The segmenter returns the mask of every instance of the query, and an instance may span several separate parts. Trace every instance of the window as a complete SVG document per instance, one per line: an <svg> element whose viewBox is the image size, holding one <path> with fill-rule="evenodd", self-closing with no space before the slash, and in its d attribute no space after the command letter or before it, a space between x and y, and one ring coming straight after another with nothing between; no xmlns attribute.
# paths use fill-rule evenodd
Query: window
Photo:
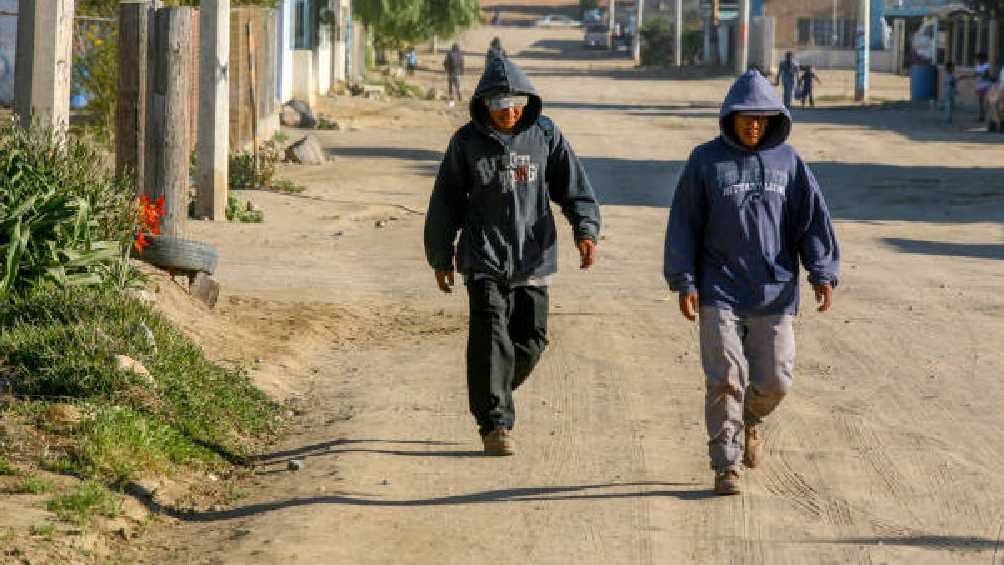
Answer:
<svg viewBox="0 0 1004 565"><path fill-rule="evenodd" d="M811 39L810 34L811 20L807 18L800 18L797 20L796 35L796 42L800 45L806 45L810 43Z"/></svg>
<svg viewBox="0 0 1004 565"><path fill-rule="evenodd" d="M813 41L815 46L828 47L834 45L834 28L832 20L813 20L812 24L813 30Z"/></svg>
<svg viewBox="0 0 1004 565"><path fill-rule="evenodd" d="M293 36L295 49L313 49L313 41L310 0L295 0L293 7L293 19L294 27Z"/></svg>

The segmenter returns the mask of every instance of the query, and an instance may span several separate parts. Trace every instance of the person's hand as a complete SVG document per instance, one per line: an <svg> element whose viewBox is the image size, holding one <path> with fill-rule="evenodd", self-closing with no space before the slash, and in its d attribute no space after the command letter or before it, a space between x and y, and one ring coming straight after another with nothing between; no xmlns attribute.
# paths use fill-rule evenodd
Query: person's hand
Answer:
<svg viewBox="0 0 1004 565"><path fill-rule="evenodd" d="M588 269L596 263L596 245L594 241L587 239L576 241L576 245L579 251L581 259L580 269Z"/></svg>
<svg viewBox="0 0 1004 565"><path fill-rule="evenodd" d="M691 292L689 293L681 293L679 296L680 311L684 317L691 321L695 321L697 318L699 306L699 294L696 292Z"/></svg>
<svg viewBox="0 0 1004 565"><path fill-rule="evenodd" d="M455 284L455 276L453 270L436 270L435 275L436 281L438 286L441 291L448 294L452 292L452 288Z"/></svg>
<svg viewBox="0 0 1004 565"><path fill-rule="evenodd" d="M833 287L829 284L822 284L818 285L813 285L816 300L820 305L817 310L822 313L828 311L832 305Z"/></svg>

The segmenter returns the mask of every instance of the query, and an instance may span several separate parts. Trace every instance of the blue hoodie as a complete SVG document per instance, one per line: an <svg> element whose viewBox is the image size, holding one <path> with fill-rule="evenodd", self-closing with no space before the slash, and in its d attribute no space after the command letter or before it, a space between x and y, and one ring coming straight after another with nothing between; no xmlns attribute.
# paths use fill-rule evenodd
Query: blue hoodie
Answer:
<svg viewBox="0 0 1004 565"><path fill-rule="evenodd" d="M672 290L682 293L699 292L701 305L733 310L740 315L796 314L799 306L798 265L800 260L813 284L837 285L839 272L839 251L831 219L817 182L808 166L786 141L791 131L791 117L771 85L760 73L751 70L739 78L729 90L720 113L721 136L696 148L689 158L674 195L665 244L664 274ZM733 125L734 115L740 112L774 112L761 145L750 151L736 139Z"/></svg>

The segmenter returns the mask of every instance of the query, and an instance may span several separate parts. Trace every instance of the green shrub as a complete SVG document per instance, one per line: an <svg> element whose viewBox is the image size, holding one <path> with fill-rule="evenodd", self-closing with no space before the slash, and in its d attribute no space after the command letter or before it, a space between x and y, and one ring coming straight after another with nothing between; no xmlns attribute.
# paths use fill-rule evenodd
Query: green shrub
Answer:
<svg viewBox="0 0 1004 565"><path fill-rule="evenodd" d="M643 41L642 46L642 65L660 65L669 63L672 58L674 46L674 34L667 18L660 16L645 21L640 32Z"/></svg>
<svg viewBox="0 0 1004 565"><path fill-rule="evenodd" d="M126 268L125 251L130 242L136 218L133 189L128 178L118 178L106 167L102 166L102 155L93 144L78 138L57 139L51 132L34 127L26 129L9 120L0 124L0 259L4 262L0 275L0 300L48 280L61 286L113 284L123 282Z"/></svg>
<svg viewBox="0 0 1004 565"><path fill-rule="evenodd" d="M228 195L227 206L225 212L227 220L231 222L244 223L260 223L264 222L264 214L261 210L255 209L248 209L247 203L232 195Z"/></svg>
<svg viewBox="0 0 1004 565"><path fill-rule="evenodd" d="M111 492L103 485L95 481L83 481L74 492L54 497L47 505L47 509L55 513L59 519L68 522L81 526L88 525L96 515L115 517L121 514L121 502L118 496Z"/></svg>
<svg viewBox="0 0 1004 565"><path fill-rule="evenodd" d="M4 458L0 457L0 476L16 476L20 475L20 470L15 467L8 461Z"/></svg>

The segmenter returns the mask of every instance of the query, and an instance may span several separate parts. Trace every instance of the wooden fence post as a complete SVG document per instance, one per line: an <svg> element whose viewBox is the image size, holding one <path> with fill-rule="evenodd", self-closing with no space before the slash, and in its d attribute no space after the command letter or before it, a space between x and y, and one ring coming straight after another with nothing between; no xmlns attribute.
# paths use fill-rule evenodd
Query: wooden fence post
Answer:
<svg viewBox="0 0 1004 565"><path fill-rule="evenodd" d="M230 0L202 0L200 8L200 54L199 75L200 89L197 158L197 172L198 196L196 206L197 216L225 222L228 187L229 115Z"/></svg>
<svg viewBox="0 0 1004 565"><path fill-rule="evenodd" d="M145 161L147 106L147 83L149 79L147 59L151 15L151 7L147 0L137 0L129 3L125 2L119 5L119 79L116 112L116 173L120 175L127 173L135 174L136 195L143 194L145 175L144 165Z"/></svg>
<svg viewBox="0 0 1004 565"><path fill-rule="evenodd" d="M74 0L21 0L19 4L17 41L15 69L15 110L23 126L30 127L35 120L40 126L50 128L58 135L64 134L69 124L69 104L71 88L73 21L74 11Z"/></svg>
<svg viewBox="0 0 1004 565"><path fill-rule="evenodd" d="M164 236L179 237L188 214L190 165L191 161L191 70L194 63L191 46L194 40L192 7L172 7L157 9L155 47L151 53L153 60L153 88L149 99L150 117L148 136L148 159L146 165L152 182L147 185L150 198L165 197L165 213L160 227Z"/></svg>

